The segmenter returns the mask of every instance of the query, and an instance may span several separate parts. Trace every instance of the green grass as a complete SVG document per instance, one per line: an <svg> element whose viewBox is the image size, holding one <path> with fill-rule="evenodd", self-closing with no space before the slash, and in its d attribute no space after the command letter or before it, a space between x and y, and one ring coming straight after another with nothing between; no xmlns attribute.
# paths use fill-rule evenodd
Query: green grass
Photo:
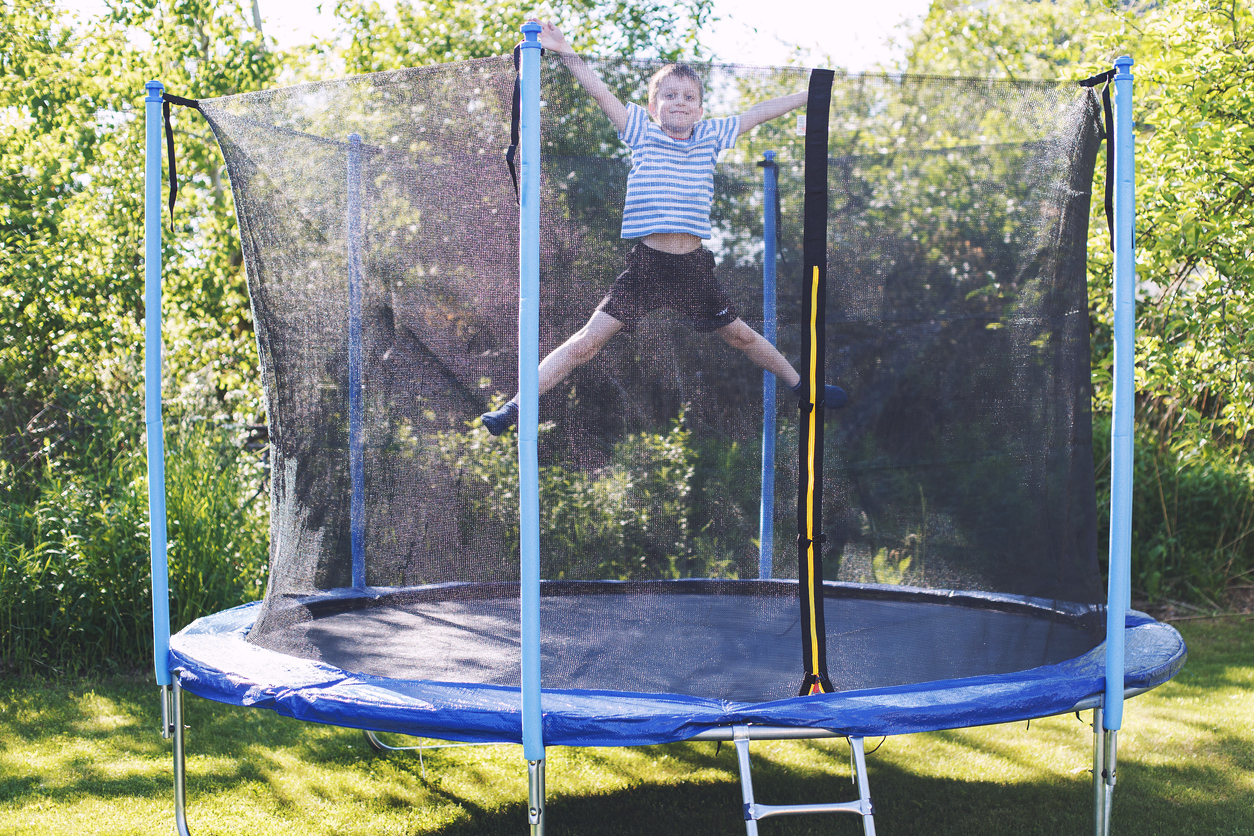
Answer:
<svg viewBox="0 0 1254 836"><path fill-rule="evenodd" d="M434 750L425 756L426 775L414 754L375 755L358 732L299 723L266 711L227 708L188 696L189 822L193 834L525 834L526 773L519 748L508 746ZM140 680L116 679L59 684L35 678L0 681L0 834L147 834L172 832L170 745L158 736L156 688ZM1128 703L1115 802L1116 826L1121 833L1254 834L1254 620L1234 618L1180 625L1191 648L1188 666L1172 683ZM1071 715L1022 724L890 738L867 761L880 834L1050 834L1091 832L1091 731ZM631 749L549 749L549 834L743 834L734 755L730 746L690 743ZM757 800L766 804L852 799L847 746L843 741L754 743ZM855 816L771 819L760 824L762 834L861 834Z"/></svg>

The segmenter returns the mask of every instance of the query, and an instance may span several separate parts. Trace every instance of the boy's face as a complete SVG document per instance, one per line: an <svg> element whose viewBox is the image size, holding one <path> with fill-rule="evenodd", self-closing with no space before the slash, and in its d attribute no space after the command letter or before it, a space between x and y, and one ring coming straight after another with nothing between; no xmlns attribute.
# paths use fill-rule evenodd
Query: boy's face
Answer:
<svg viewBox="0 0 1254 836"><path fill-rule="evenodd" d="M693 127L703 117L702 94L700 86L692 79L671 75L662 79L657 87L655 99L650 102L648 110L651 116L668 135L680 139L686 139L691 135Z"/></svg>

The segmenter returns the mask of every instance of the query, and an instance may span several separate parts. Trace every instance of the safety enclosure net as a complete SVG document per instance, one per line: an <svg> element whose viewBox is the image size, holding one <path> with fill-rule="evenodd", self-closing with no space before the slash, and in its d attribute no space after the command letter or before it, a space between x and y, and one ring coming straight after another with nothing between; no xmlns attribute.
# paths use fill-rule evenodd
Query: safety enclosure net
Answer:
<svg viewBox="0 0 1254 836"><path fill-rule="evenodd" d="M821 596L827 672L840 690L1008 672L1066 660L1095 647L1104 631L1093 474L1086 247L1093 168L1102 134L1095 95L1074 85L836 74L827 115L826 379L848 391L849 405L824 413ZM271 444L271 575L250 642L378 676L518 686L519 495L517 433L490 436L477 417L514 394L518 380L518 201L503 151L510 142L514 63L506 57L364 76L200 102L224 153L235 199L263 371ZM779 383L777 413L764 430L778 451L766 477L775 499L763 512L764 374L716 334L697 331L683 314L661 309L621 334L539 401L543 686L765 701L796 695L803 671L797 539L799 414L797 397ZM620 237L630 153L605 115L556 55L542 57L541 357L585 325L635 243ZM764 331L764 211L778 216L778 347L798 364L808 325L802 251L806 137L798 129L805 107L744 134L715 168L711 239L716 277L749 327ZM706 117L734 115L765 99L807 90L809 70L700 65ZM651 63L590 61L619 100L646 105ZM764 204L762 153L777 159L779 209ZM771 520L774 553L764 555L759 514Z"/></svg>

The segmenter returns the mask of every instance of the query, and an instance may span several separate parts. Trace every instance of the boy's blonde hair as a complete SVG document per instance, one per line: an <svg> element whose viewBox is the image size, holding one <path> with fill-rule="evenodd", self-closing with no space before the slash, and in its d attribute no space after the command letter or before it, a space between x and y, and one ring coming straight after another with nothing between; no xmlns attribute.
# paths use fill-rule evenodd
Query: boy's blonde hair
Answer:
<svg viewBox="0 0 1254 836"><path fill-rule="evenodd" d="M656 103L657 90L663 80L670 77L675 77L689 80L695 83L699 96L699 101L703 102L704 97L703 82L701 78L691 66L684 64L677 63L667 65L658 70L650 77L648 85L648 102L651 107Z"/></svg>

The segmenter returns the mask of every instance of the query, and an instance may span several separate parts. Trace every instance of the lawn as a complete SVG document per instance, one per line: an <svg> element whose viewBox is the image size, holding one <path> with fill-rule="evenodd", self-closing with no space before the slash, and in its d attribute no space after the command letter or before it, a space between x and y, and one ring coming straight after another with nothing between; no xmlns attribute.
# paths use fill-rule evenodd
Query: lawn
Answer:
<svg viewBox="0 0 1254 836"><path fill-rule="evenodd" d="M525 834L526 775L519 747L506 746L428 750L422 760L411 754L376 754L358 732L298 723L270 712L225 707L187 696L189 824L193 834ZM173 832L170 746L160 738L157 690L141 678L69 682L11 678L0 681L0 834L151 834ZM1254 835L1254 619L1242 617L1180 623L1190 649L1188 665L1174 681L1127 704L1114 809L1117 833ZM889 738L867 759L880 834L1049 834L1091 832L1091 735L1088 713L1012 725ZM734 751L709 742L629 749L549 749L549 834L743 834ZM753 743L756 792L761 803L800 803L853 799L845 741ZM856 816L770 819L760 824L762 834L861 834Z"/></svg>

